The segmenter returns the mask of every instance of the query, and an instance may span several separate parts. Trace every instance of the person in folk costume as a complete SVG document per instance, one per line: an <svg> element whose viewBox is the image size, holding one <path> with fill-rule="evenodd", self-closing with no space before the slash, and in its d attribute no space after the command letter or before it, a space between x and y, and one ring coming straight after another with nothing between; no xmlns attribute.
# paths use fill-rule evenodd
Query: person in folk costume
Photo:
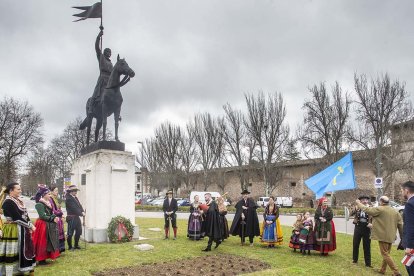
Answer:
<svg viewBox="0 0 414 276"><path fill-rule="evenodd" d="M235 205L236 211L230 230L230 234L234 235L239 235L241 239L241 245L243 246L245 243L245 236L249 237L250 246L253 246L253 240L255 236L260 236L260 230L258 218L256 209L258 208L256 204L248 195L251 193L244 189L241 194L242 194L243 198Z"/></svg>
<svg viewBox="0 0 414 276"><path fill-rule="evenodd" d="M310 250L314 250L314 234L313 227L314 229L314 224L309 212L306 212L303 217L303 219L302 228L300 229L299 240L300 250L303 255L305 255L307 250L308 251L308 255L310 255Z"/></svg>
<svg viewBox="0 0 414 276"><path fill-rule="evenodd" d="M219 213L219 221L221 228L220 227L221 233L221 241L223 241L229 237L229 233L228 222L226 218L227 212L228 214L227 208L224 202L225 202L223 197L219 197L217 198L217 202Z"/></svg>
<svg viewBox="0 0 414 276"><path fill-rule="evenodd" d="M67 236L68 250L81 249L79 243L80 237L82 233L82 223L80 217L85 217L85 212L77 196L77 191L80 191L75 184L68 186L67 190L65 203L66 205L67 215L66 220L68 225L67 232ZM72 246L72 238L74 235L74 246Z"/></svg>
<svg viewBox="0 0 414 276"><path fill-rule="evenodd" d="M264 221L263 221L261 229L261 243L269 247L273 247L276 245L281 245L283 241L283 235L282 230L280 225L279 214L279 208L271 196L263 214Z"/></svg>
<svg viewBox="0 0 414 276"><path fill-rule="evenodd" d="M191 204L190 209L190 215L188 221L188 226L187 237L191 239L192 240L199 240L203 238L201 230L202 230L203 219L203 215L200 211L200 207L199 196L195 194L194 198L194 202Z"/></svg>
<svg viewBox="0 0 414 276"><path fill-rule="evenodd" d="M32 239L32 233L37 229L31 222L24 204L20 197L22 191L20 185L16 182L12 182L6 186L4 193L7 195L2 203L3 214L6 219L4 223L0 240L0 262L1 264L0 275L14 275L18 274L22 275L27 274L34 275L35 259L35 254Z"/></svg>
<svg viewBox="0 0 414 276"><path fill-rule="evenodd" d="M173 198L173 194L172 190L171 190L167 192L167 196L165 199L163 203L163 208L165 223L164 227L165 231L165 239L169 239L169 232L170 220L172 225L174 234L174 238L172 239L176 240L177 233L176 216L176 212L178 209L177 199Z"/></svg>
<svg viewBox="0 0 414 276"><path fill-rule="evenodd" d="M57 226L58 226L59 244L59 249L60 253L64 252L65 250L65 238L64 223L64 219L62 210L58 200L58 196L59 192L58 187L51 187L51 195L50 202L52 206L53 211L53 215L54 213L58 219Z"/></svg>
<svg viewBox="0 0 414 276"><path fill-rule="evenodd" d="M206 192L205 197L206 204L208 207L207 211L205 213L205 224L206 234L209 238L207 247L202 251L211 251L211 249L213 241L215 242L215 248L216 248L220 245L222 236L221 232L221 228L219 210L217 204L213 199L212 201L211 194Z"/></svg>
<svg viewBox="0 0 414 276"><path fill-rule="evenodd" d="M371 247L370 249L371 241L370 237L372 225L372 217L362 210L356 206L349 215L354 216L353 224L355 225L354 229L353 242L353 263L358 263L359 247L362 238L363 243L363 247L365 264L367 267L371 267ZM358 197L362 204L366 206L369 206L370 197L365 195Z"/></svg>
<svg viewBox="0 0 414 276"><path fill-rule="evenodd" d="M318 201L318 206L315 212L315 230L316 246L316 250L320 252L322 256L327 256L329 252L333 252L336 248L336 237L335 226L333 220L333 210L328 205L328 201L324 196Z"/></svg>
<svg viewBox="0 0 414 276"><path fill-rule="evenodd" d="M293 249L295 253L297 251L295 250L300 248L299 239L300 231L303 226L303 218L302 214L297 214L295 223L293 225L292 233L291 238L289 243L289 247Z"/></svg>
<svg viewBox="0 0 414 276"><path fill-rule="evenodd" d="M44 185L39 185L37 193L35 196L36 205L35 206L37 212L39 216L35 223L36 231L32 234L32 238L35 250L36 259L39 265L47 265L46 259L50 259L54 260L60 255L59 251L58 230L57 226L58 218L53 212L52 206L50 202L51 193L49 189Z"/></svg>

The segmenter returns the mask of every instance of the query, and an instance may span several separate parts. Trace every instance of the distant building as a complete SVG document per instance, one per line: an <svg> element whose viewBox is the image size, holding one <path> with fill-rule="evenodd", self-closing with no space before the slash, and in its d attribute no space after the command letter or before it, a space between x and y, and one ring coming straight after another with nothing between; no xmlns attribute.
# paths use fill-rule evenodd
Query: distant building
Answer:
<svg viewBox="0 0 414 276"><path fill-rule="evenodd" d="M280 172L274 188L271 192L271 196L288 196L293 197L295 206L302 206L309 207L311 199L314 199L314 195L303 182L329 165L324 158L313 159L289 161L274 164L274 169ZM414 120L393 126L391 134L390 145L384 149L385 154L394 160L397 164L401 163L401 170L393 173L391 178L387 180L392 185L384 192L392 198L399 198L399 191L398 184L408 179L414 179L413 161L414 143ZM252 197L257 198L264 195L265 187L263 175L263 171L259 164L245 165L241 168L237 167L228 167L219 169L215 169L209 172L211 183L206 190L223 193L228 192L228 197L232 200L236 200L240 197L240 193L242 189L239 178L239 172L242 170L247 180L247 188L251 193ZM366 194L374 197L378 194L374 186L375 176L375 167L372 156L376 150L365 151L363 150L353 151L353 158L357 189L353 190L339 191L335 192L332 201L338 205L345 205L352 204L357 197L362 194ZM188 187L183 183L177 192L183 197L187 197L192 190L201 191L205 190L204 183L203 171L196 171L191 176L192 180ZM143 169L143 177L145 180L146 192L156 192L151 186L150 179L147 171Z"/></svg>

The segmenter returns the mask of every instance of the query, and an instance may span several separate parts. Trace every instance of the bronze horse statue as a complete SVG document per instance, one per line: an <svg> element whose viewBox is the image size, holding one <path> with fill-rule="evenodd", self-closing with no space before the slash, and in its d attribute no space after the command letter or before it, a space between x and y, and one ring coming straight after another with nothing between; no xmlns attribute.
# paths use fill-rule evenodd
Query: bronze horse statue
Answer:
<svg viewBox="0 0 414 276"><path fill-rule="evenodd" d="M131 78L135 76L135 72L129 67L125 59L120 59L118 54L116 63L111 73L107 84L99 100L95 105L92 101L95 100L91 97L87 100L86 109L87 116L81 124L79 129L82 130L87 128L87 146L89 144L92 121L93 117L96 119L95 136L95 142L98 142L99 131L103 125L103 140L106 141L106 134L107 118L113 114L114 114L115 126L115 140L119 142L118 131L119 121L121 120L120 115L121 107L123 100L120 90L120 88L128 82ZM88 113L88 106L93 103L92 113ZM124 76L121 81L120 79L123 74Z"/></svg>

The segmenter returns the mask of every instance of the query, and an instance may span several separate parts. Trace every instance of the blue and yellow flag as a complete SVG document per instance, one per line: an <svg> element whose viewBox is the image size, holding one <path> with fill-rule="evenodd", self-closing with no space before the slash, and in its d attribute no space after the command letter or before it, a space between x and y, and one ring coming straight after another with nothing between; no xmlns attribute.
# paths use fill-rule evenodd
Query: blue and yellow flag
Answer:
<svg viewBox="0 0 414 276"><path fill-rule="evenodd" d="M352 154L350 151L347 155L322 171L317 174L306 180L305 179L305 184L314 192L317 198L321 198L325 192L331 192L335 191L353 189L356 187L354 171L352 159Z"/></svg>

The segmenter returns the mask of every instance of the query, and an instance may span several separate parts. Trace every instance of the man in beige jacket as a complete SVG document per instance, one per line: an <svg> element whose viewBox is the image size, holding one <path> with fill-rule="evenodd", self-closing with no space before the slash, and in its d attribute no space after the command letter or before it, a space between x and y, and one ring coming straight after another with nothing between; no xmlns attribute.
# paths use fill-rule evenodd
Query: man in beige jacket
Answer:
<svg viewBox="0 0 414 276"><path fill-rule="evenodd" d="M355 200L359 208L373 217L372 224L371 239L378 240L379 244L380 251L383 258L382 268L377 272L384 274L388 265L392 270L394 275L401 275L396 265L390 255L392 244L395 241L397 229L401 238L402 237L403 229L403 223L401 215L389 205L389 199L386 195L379 198L379 207L368 207L364 205L358 200Z"/></svg>

